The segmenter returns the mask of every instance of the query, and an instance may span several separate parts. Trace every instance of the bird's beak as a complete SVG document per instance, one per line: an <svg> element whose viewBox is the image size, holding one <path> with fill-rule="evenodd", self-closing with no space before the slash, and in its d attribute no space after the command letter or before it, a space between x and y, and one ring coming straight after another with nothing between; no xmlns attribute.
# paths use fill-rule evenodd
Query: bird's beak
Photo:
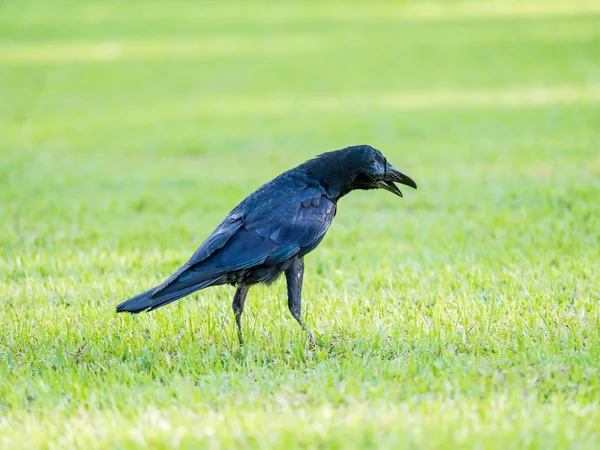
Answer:
<svg viewBox="0 0 600 450"><path fill-rule="evenodd" d="M377 182L378 187L388 191L400 197L403 197L403 195L399 188L394 183L399 183L417 189L416 183L410 177L399 170L388 164L386 173L385 178Z"/></svg>

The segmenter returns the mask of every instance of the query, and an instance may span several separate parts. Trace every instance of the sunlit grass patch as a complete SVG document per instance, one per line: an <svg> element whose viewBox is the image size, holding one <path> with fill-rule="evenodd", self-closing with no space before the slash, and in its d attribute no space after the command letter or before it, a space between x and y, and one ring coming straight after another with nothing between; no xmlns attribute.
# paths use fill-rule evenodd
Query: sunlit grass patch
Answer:
<svg viewBox="0 0 600 450"><path fill-rule="evenodd" d="M557 448L599 448L600 334L600 115L599 14L597 1L395 2L176 3L38 2L3 2L0 12L0 448ZM207 289L148 315L115 315L114 305L160 282L184 262L231 208L252 190L284 170L321 152L363 142L379 147L392 163L414 177L420 187L400 200L382 192L357 192L340 201L338 214L323 244L307 258L303 301L306 322L319 337L320 346L312 347L287 310L285 284L251 289L244 314L245 346L238 346L231 306L233 287Z"/></svg>

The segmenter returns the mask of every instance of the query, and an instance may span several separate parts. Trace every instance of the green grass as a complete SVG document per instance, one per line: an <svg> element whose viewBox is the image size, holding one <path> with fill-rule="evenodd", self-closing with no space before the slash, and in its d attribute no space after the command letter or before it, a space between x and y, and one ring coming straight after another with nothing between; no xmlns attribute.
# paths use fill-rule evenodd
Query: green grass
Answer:
<svg viewBox="0 0 600 450"><path fill-rule="evenodd" d="M600 9L596 1L386 2L173 3L169 2L7 2L0 5L0 448L354 448L599 448L600 440ZM321 246L307 258L304 301L306 321L324 340L313 350L287 310L284 283L251 289L244 317L246 345L237 346L230 287L212 288L149 315L116 316L114 305L162 280L182 263L239 200L278 173L318 153L357 143L371 143L419 183L419 191L406 190L404 201L383 192L354 193L340 202L337 218Z"/></svg>

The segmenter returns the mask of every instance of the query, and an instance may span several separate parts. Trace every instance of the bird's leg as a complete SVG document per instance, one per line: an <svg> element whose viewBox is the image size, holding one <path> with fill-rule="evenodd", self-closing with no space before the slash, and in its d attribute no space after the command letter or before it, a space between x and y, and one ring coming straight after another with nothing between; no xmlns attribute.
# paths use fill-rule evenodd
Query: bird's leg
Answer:
<svg viewBox="0 0 600 450"><path fill-rule="evenodd" d="M235 318L238 330L238 339L241 346L243 343L243 339L241 327L241 317L243 312L245 300L250 287L241 285L238 286L233 299L232 306L233 311L235 315Z"/></svg>
<svg viewBox="0 0 600 450"><path fill-rule="evenodd" d="M285 272L287 282L288 298L288 306L292 315L300 325L307 333L310 343L314 342L313 335L304 323L301 316L301 301L304 267L303 258L296 258Z"/></svg>

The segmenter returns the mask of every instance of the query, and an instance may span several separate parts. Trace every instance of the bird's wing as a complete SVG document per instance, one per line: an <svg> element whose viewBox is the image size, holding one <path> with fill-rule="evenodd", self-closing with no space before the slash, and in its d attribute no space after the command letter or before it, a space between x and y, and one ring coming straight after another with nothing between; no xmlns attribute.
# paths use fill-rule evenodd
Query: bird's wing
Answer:
<svg viewBox="0 0 600 450"><path fill-rule="evenodd" d="M215 279L227 273L262 265L276 265L302 252L304 254L313 249L320 242L335 216L336 206L319 188L304 185L299 191L297 184L291 183L280 184L265 192L257 191L251 203L242 202L217 228L186 263L151 294L155 296L168 287L172 289L195 284L208 279Z"/></svg>
<svg viewBox="0 0 600 450"><path fill-rule="evenodd" d="M306 253L311 250L321 241L335 216L336 206L321 190L309 187L300 192L296 192L278 205L261 211L253 210L245 217L241 227L221 249L203 263L198 265L198 269L204 269L208 265L217 272L229 272L261 265L276 265L300 253Z"/></svg>

